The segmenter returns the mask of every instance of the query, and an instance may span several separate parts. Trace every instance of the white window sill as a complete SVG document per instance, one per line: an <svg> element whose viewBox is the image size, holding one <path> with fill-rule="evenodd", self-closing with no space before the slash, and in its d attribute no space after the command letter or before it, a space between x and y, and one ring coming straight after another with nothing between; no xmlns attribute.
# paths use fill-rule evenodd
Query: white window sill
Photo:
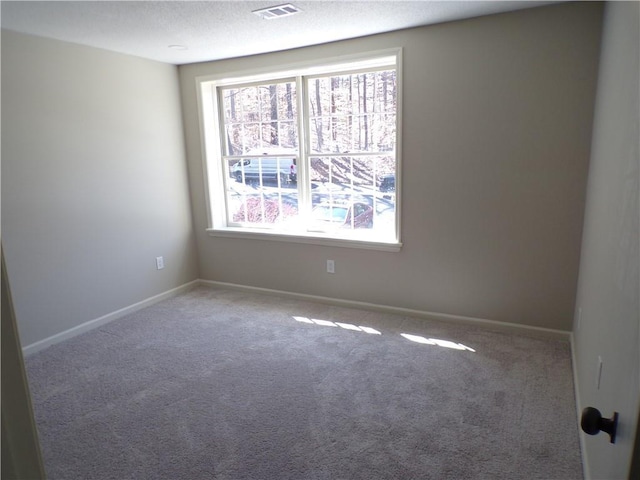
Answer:
<svg viewBox="0 0 640 480"><path fill-rule="evenodd" d="M305 233L301 232L291 233L275 232L262 230L256 232L238 228L232 228L228 227L223 229L207 229L207 233L211 236L216 237L236 238L297 243L318 245L325 246L342 247L394 252L399 252L402 246L402 242L379 242L363 239L345 238L347 237L324 236L318 233Z"/></svg>

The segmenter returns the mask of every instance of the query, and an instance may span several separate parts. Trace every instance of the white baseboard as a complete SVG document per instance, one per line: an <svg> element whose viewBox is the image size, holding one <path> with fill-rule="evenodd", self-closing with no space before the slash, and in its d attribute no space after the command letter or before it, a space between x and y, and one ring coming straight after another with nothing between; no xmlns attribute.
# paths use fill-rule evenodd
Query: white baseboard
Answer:
<svg viewBox="0 0 640 480"><path fill-rule="evenodd" d="M192 288L200 284L200 280L195 280L146 299L95 319L88 321L69 329L44 339L23 347L23 355L28 356L44 349L50 346L71 338L106 324L112 321L179 294Z"/></svg>
<svg viewBox="0 0 640 480"><path fill-rule="evenodd" d="M570 340L571 332L560 330L511 323L464 316L432 312L404 308L384 305L319 296L243 285L199 279L201 285L277 296L321 303L350 308L359 308L367 310L400 315L404 315L433 320L478 326L494 330L537 334L547 337L558 338L566 340Z"/></svg>
<svg viewBox="0 0 640 480"><path fill-rule="evenodd" d="M199 285L251 292L309 301L350 308L359 308L367 310L400 315L405 315L427 319L479 326L490 329L503 331L535 333L550 337L565 339L571 339L571 332L464 316L424 311L384 305L306 294L207 280L198 279L100 317L89 321L47 338L23 347L23 355L28 356L60 342L96 328L158 302L181 293Z"/></svg>
<svg viewBox="0 0 640 480"><path fill-rule="evenodd" d="M582 434L580 426L583 406L580 396L579 381L577 370L577 363L575 353L574 335L571 333L570 339L573 380L575 396L578 431L584 480L591 480L589 465L586 446L585 436Z"/></svg>

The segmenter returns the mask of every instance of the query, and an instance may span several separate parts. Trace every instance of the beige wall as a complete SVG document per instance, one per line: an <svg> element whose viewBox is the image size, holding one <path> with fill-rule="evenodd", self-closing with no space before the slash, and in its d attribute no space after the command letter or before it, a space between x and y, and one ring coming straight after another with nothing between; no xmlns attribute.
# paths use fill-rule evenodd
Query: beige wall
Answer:
<svg viewBox="0 0 640 480"><path fill-rule="evenodd" d="M601 24L600 3L559 5L391 33L315 47L232 60L181 66L180 74L191 191L201 275L205 279L558 329L570 330L573 318ZM404 57L402 237L405 246L399 254L354 249L211 237L207 235L201 144L196 101L195 76L240 70L401 46ZM325 274L325 259L336 260L336 274Z"/></svg>
<svg viewBox="0 0 640 480"><path fill-rule="evenodd" d="M578 292L576 304L582 315L577 315L574 330L575 367L577 372L579 409L589 406L597 407L608 418L615 411L620 412L617 443L611 446L605 433L592 437L583 434L588 479L626 479L634 445L640 399L640 233L639 229L640 213L640 5L636 2L610 2L606 8L596 106ZM599 390L596 385L598 357L602 358L603 366Z"/></svg>
<svg viewBox="0 0 640 480"><path fill-rule="evenodd" d="M86 47L4 31L2 37L2 238L22 343L28 345L196 279L198 272L189 199L176 67ZM166 269L156 271L155 256L165 256Z"/></svg>

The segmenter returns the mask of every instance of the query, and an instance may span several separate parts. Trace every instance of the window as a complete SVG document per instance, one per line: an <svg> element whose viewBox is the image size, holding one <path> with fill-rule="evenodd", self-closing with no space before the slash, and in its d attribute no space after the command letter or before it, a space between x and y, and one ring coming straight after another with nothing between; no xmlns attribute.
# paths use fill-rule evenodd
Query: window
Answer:
<svg viewBox="0 0 640 480"><path fill-rule="evenodd" d="M344 62L275 70L257 75L236 75L225 78L198 78L205 151L210 221L209 232L213 235L254 237L392 250L399 249L399 209L397 191L399 176L398 134L399 126L399 52L388 53Z"/></svg>

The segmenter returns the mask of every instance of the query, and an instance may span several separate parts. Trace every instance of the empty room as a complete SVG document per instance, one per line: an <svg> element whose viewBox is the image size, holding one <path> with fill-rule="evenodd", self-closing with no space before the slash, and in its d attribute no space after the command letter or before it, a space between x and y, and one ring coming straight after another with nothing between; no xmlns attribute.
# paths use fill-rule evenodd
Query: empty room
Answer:
<svg viewBox="0 0 640 480"><path fill-rule="evenodd" d="M1 2L2 266L2 477L9 479L613 479L640 478L640 230L640 3L634 2L305 1L287 3L262 1Z"/></svg>

